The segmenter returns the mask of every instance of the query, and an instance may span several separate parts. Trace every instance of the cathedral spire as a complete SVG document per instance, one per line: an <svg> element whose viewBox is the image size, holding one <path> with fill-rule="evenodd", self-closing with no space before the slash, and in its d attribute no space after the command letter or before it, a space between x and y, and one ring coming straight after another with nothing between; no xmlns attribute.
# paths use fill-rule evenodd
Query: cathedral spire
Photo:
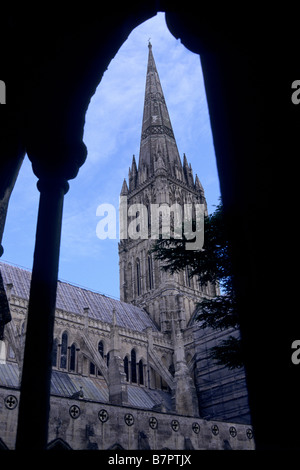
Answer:
<svg viewBox="0 0 300 470"><path fill-rule="evenodd" d="M171 175L177 178L182 176L182 167L169 115L154 58L150 41L147 48L149 48L146 81L144 106L141 137L137 184L142 183L146 174L149 178L154 175L157 168L163 168Z"/></svg>
<svg viewBox="0 0 300 470"><path fill-rule="evenodd" d="M125 215L121 230L128 235L121 239L119 244L120 274L120 294L121 300L147 309L149 315L166 335L171 333L170 314L180 329L184 329L190 320L197 304L208 291L193 279L183 273L172 275L161 270L161 261L156 259L151 253L156 235L161 232L162 237L177 233L174 226L177 222L182 229L182 222L187 220L185 204L206 204L203 188L198 177L194 179L191 165L185 154L181 162L152 50L152 46L149 42L144 107L139 159L132 158L132 163L129 169L129 184L123 183L121 194L126 202L122 207L121 213ZM177 355L179 384L176 390L176 399L179 403L186 393L185 384L185 366ZM212 286L212 296L214 291Z"/></svg>

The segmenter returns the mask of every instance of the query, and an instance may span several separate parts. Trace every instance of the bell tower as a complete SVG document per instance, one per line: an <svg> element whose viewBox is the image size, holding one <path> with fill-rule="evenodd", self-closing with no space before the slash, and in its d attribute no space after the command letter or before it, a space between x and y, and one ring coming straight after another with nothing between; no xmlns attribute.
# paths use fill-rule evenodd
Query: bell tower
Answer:
<svg viewBox="0 0 300 470"><path fill-rule="evenodd" d="M171 222L175 217L173 208L179 208L181 218L184 205L201 204L207 213L204 191L197 175L194 180L192 168L185 155L181 161L163 92L152 51L152 46L149 42L148 59L141 138L138 166L134 155L129 170L128 183L124 180L120 194L125 218L126 232L124 238L119 241L120 299L144 308L163 333L171 333L173 324L181 330L185 328L194 312L197 303L202 297L215 295L215 286L201 287L195 278L190 279L187 271L174 274L163 272L159 263L149 251L155 241L157 230L162 228L162 220Z"/></svg>

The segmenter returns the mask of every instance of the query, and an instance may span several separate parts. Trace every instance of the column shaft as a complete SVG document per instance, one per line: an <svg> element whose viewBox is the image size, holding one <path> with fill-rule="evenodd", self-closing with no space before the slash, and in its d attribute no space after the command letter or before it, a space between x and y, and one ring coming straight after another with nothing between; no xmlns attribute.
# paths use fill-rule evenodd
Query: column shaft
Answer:
<svg viewBox="0 0 300 470"><path fill-rule="evenodd" d="M65 180L48 179L38 181L38 187L40 191L40 197L35 246L28 312L28 316L21 389L16 445L16 449L45 449L47 445L49 410L50 406L50 391L52 360L51 362L56 297L61 229L64 194L67 190L69 184Z"/></svg>

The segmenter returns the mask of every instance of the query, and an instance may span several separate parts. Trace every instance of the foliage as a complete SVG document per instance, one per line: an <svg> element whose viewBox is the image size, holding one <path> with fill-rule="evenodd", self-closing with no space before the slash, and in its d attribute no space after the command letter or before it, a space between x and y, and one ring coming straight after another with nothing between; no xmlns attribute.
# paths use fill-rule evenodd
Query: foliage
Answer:
<svg viewBox="0 0 300 470"><path fill-rule="evenodd" d="M234 283L228 238L226 231L225 219L221 202L212 215L204 217L204 246L200 251L186 249L188 242L184 236L184 230L181 239L158 239L151 251L157 260L162 262L162 269L171 273L179 272L187 268L190 277L196 276L202 287L210 283L219 285L221 294L213 298L204 298L198 305L198 312L197 320L203 329L209 327L218 331L229 329L238 330L239 326L234 288ZM240 339L231 335L228 339L224 340L217 346L211 348L210 355L218 364L223 364L230 368L242 367L243 363Z"/></svg>
<svg viewBox="0 0 300 470"><path fill-rule="evenodd" d="M211 348L210 357L215 360L218 365L224 365L231 369L239 368L243 366L241 346L241 342L240 339L230 335L228 339L224 340L217 346Z"/></svg>

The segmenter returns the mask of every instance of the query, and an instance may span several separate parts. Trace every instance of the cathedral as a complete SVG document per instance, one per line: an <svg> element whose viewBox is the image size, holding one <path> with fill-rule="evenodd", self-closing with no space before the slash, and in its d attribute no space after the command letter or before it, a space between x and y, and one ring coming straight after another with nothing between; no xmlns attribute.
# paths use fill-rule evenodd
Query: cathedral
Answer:
<svg viewBox="0 0 300 470"><path fill-rule="evenodd" d="M121 186L120 201L126 202L127 213L125 223L127 229L130 224L130 215L134 217L135 227L130 236L120 237L119 248L120 301L65 282L58 281L53 344L49 436L48 449L145 450L254 449L254 441L248 404L244 369L229 370L214 363L208 356L209 349L232 332L218 332L200 328L196 316L196 307L203 298L211 298L219 294L218 286L210 284L204 287L186 271L172 274L162 271L160 263L150 251L153 244L154 207L172 207L200 206L207 213L205 194L198 176L194 176L185 154L181 161L150 42L149 42L144 105L139 156L138 163L133 155L128 177ZM9 312L12 318L6 325L0 341L0 448L14 449L15 443L31 272L19 267L0 262L1 284L1 308ZM161 228L162 217L158 214L157 227ZM169 222L175 221L168 211ZM135 214L129 211L134 206Z"/></svg>

